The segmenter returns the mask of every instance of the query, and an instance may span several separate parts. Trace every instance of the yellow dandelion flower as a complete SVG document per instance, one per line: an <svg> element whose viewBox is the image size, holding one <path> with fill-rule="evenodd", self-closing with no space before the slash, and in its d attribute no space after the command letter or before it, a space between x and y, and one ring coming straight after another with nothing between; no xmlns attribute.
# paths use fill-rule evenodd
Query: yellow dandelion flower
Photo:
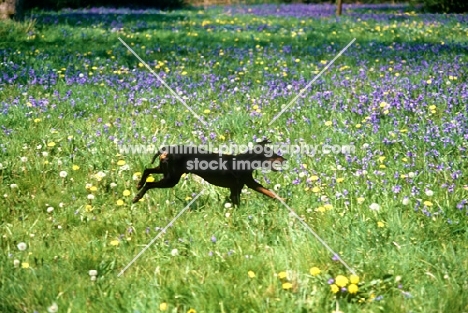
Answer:
<svg viewBox="0 0 468 313"><path fill-rule="evenodd" d="M205 114L209 114L211 111L208 109L206 109L202 112Z"/></svg>
<svg viewBox="0 0 468 313"><path fill-rule="evenodd" d="M97 191L97 187L96 186L92 186L88 189L91 189L89 190L93 192Z"/></svg>
<svg viewBox="0 0 468 313"><path fill-rule="evenodd" d="M286 279L287 277L287 273L285 271L281 271L283 272L278 273L278 277L281 279Z"/></svg>
<svg viewBox="0 0 468 313"><path fill-rule="evenodd" d="M349 282L348 278L342 275L338 275L335 279L336 285L340 287L346 287L346 284L347 286Z"/></svg>
<svg viewBox="0 0 468 313"><path fill-rule="evenodd" d="M160 303L159 307L160 311L166 311L168 307L167 303L163 302L164 303Z"/></svg>
<svg viewBox="0 0 468 313"><path fill-rule="evenodd" d="M326 204L323 206L326 210L330 210L333 209L333 205L331 204Z"/></svg>
<svg viewBox="0 0 468 313"><path fill-rule="evenodd" d="M388 106L388 103L387 103L383 101L384 102L381 102L379 106L381 107L379 108L384 108Z"/></svg>
<svg viewBox="0 0 468 313"><path fill-rule="evenodd" d="M432 81L433 80L429 79L425 82L429 85L432 84Z"/></svg>
<svg viewBox="0 0 468 313"><path fill-rule="evenodd" d="M409 160L405 157L403 158L402 159L403 162L407 162Z"/></svg>
<svg viewBox="0 0 468 313"><path fill-rule="evenodd" d="M92 205L89 205L89 204L85 206L85 210L86 212L90 212L94 210L93 209Z"/></svg>
<svg viewBox="0 0 468 313"><path fill-rule="evenodd" d="M112 240L110 243L110 245L114 246L118 246L119 245L119 241L117 240Z"/></svg>
<svg viewBox="0 0 468 313"><path fill-rule="evenodd" d="M53 142L50 142L46 145L49 147L53 147L57 144L56 143L52 141Z"/></svg>
<svg viewBox="0 0 468 313"><path fill-rule="evenodd" d="M321 189L319 189L321 188L316 186L312 188L312 192L316 193L320 192Z"/></svg>
<svg viewBox="0 0 468 313"><path fill-rule="evenodd" d="M357 198L357 202L358 204L362 204L365 200L366 199L362 197L358 197L360 198Z"/></svg>
<svg viewBox="0 0 468 313"><path fill-rule="evenodd" d="M351 276L350 274L350 283L352 284L356 284L356 285L358 284L360 280L358 275L356 275L352 274Z"/></svg>
<svg viewBox="0 0 468 313"><path fill-rule="evenodd" d="M386 168L386 165L382 164L381 165L380 163L379 168L384 169Z"/></svg>
<svg viewBox="0 0 468 313"><path fill-rule="evenodd" d="M196 313L196 310L192 308L191 308L186 312L189 313Z"/></svg>
<svg viewBox="0 0 468 313"><path fill-rule="evenodd" d="M292 284L290 282L286 282L282 284L282 288L285 290L288 290L292 288Z"/></svg>
<svg viewBox="0 0 468 313"><path fill-rule="evenodd" d="M429 108L431 110L436 110L437 107L434 105L430 105Z"/></svg>
<svg viewBox="0 0 468 313"><path fill-rule="evenodd" d="M118 199L116 203L118 206L122 206L124 203L124 201L120 199L119 200Z"/></svg>
<svg viewBox="0 0 468 313"><path fill-rule="evenodd" d="M313 267L309 269L311 270L309 271L312 276L316 276L320 274L321 272L321 270L317 267Z"/></svg>
<svg viewBox="0 0 468 313"><path fill-rule="evenodd" d="M331 292L335 294L340 290L338 286L336 284L332 284L330 285L331 291Z"/></svg>
<svg viewBox="0 0 468 313"><path fill-rule="evenodd" d="M248 277L251 278L255 278L256 276L255 272L251 271L248 271Z"/></svg>
<svg viewBox="0 0 468 313"><path fill-rule="evenodd" d="M351 294L355 294L357 293L359 288L358 287L356 284L350 284L348 287L348 292Z"/></svg>
<svg viewBox="0 0 468 313"><path fill-rule="evenodd" d="M225 140L225 136L221 135L220 134L219 139L224 141Z"/></svg>
<svg viewBox="0 0 468 313"><path fill-rule="evenodd" d="M384 222L380 221L376 223L378 224L376 225L380 228L386 227L385 226Z"/></svg>
<svg viewBox="0 0 468 313"><path fill-rule="evenodd" d="M183 76L187 75L187 73L188 72L184 71L180 74Z"/></svg>
<svg viewBox="0 0 468 313"><path fill-rule="evenodd" d="M430 201L424 201L423 203L424 205L429 207L433 206L433 203Z"/></svg>
<svg viewBox="0 0 468 313"><path fill-rule="evenodd" d="M325 207L321 206L315 209L316 212L324 213L326 211Z"/></svg>
<svg viewBox="0 0 468 313"><path fill-rule="evenodd" d="M337 183L340 183L344 181L344 178L338 178L336 179Z"/></svg>
<svg viewBox="0 0 468 313"><path fill-rule="evenodd" d="M127 163L123 160L119 160L117 163L118 166L122 166L126 164Z"/></svg>
<svg viewBox="0 0 468 313"><path fill-rule="evenodd" d="M155 178L151 176L149 176L148 178L147 176L146 182L154 182L155 180Z"/></svg>
<svg viewBox="0 0 468 313"><path fill-rule="evenodd" d="M35 120L34 118L34 123L38 123L42 121L41 120L40 118L36 118Z"/></svg>
<svg viewBox="0 0 468 313"><path fill-rule="evenodd" d="M81 168L77 165L73 165L72 168L75 172L76 171L80 169Z"/></svg>
<svg viewBox="0 0 468 313"><path fill-rule="evenodd" d="M310 180L313 181L318 181L319 179L319 177L315 175L314 175L310 177Z"/></svg>
<svg viewBox="0 0 468 313"><path fill-rule="evenodd" d="M123 192L123 196L129 196L131 193L131 191L129 190L124 190Z"/></svg>
<svg viewBox="0 0 468 313"><path fill-rule="evenodd" d="M325 124L325 126L332 126L333 122L332 124L332 121L326 121Z"/></svg>
<svg viewBox="0 0 468 313"><path fill-rule="evenodd" d="M26 269L30 267L29 263L27 262L22 262L21 265L22 268Z"/></svg>
<svg viewBox="0 0 468 313"><path fill-rule="evenodd" d="M379 162L381 163L387 158L384 156L380 156L379 158Z"/></svg>
<svg viewBox="0 0 468 313"><path fill-rule="evenodd" d="M355 125L355 127L359 129L359 127L360 129L362 125L358 123L358 124Z"/></svg>

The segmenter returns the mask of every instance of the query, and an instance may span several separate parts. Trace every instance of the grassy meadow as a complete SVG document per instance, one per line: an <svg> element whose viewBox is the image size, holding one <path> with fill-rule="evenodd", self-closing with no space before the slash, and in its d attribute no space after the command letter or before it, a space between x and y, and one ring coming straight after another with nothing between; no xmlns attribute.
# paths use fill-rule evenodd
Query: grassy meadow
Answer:
<svg viewBox="0 0 468 313"><path fill-rule="evenodd" d="M0 21L0 312L351 312L468 312L468 15L423 15L403 6L345 6L344 16L335 18L333 5L262 5L247 7L240 6L168 12L152 10L107 9L65 10L58 12L35 12L23 23ZM248 144L267 137L275 144L306 144L317 148L309 153L284 153L289 169L279 172L255 172L256 179L286 199L286 203L357 273L353 275L280 203L248 189L242 193L240 207L233 208L228 201L229 190L205 184L190 174L172 189L153 189L138 203L132 204L138 178L153 156L153 150L129 150L124 147L158 147L162 144ZM120 276L119 272L203 189L203 193L159 239ZM356 41L270 126L270 121L355 37ZM124 40L208 125L198 120L117 38ZM329 153L324 145L354 146L352 153Z"/></svg>

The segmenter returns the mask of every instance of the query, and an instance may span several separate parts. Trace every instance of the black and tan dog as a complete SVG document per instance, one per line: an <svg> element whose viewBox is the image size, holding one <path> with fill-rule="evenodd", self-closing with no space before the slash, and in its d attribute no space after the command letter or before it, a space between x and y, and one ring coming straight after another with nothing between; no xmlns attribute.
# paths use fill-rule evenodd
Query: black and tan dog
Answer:
<svg viewBox="0 0 468 313"><path fill-rule="evenodd" d="M239 205L241 191L244 185L273 199L278 198L273 193L254 180L252 175L254 170L262 168L277 171L277 167L283 166L286 159L274 153L266 144L271 143L267 139L254 146L244 153L232 155L208 152L195 146L178 145L165 147L158 152L152 159L152 164L158 156L161 163L156 167L145 169L137 187L140 191L133 200L134 203L140 200L149 189L156 188L169 188L173 187L177 184L184 173L192 173L199 176L209 183L220 187L229 188L231 191L230 199L234 205ZM163 178L156 182L145 182L150 174L164 174Z"/></svg>

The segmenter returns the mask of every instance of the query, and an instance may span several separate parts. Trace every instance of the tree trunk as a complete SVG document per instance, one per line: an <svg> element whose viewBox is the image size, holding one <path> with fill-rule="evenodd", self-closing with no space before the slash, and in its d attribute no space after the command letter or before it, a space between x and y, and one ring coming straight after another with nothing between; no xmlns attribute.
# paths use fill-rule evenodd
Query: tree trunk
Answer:
<svg viewBox="0 0 468 313"><path fill-rule="evenodd" d="M337 5L336 14L337 16L341 16L342 12L342 0L337 0Z"/></svg>
<svg viewBox="0 0 468 313"><path fill-rule="evenodd" d="M13 18L17 20L21 20L23 17L23 0L0 0L0 20L3 19L8 19Z"/></svg>

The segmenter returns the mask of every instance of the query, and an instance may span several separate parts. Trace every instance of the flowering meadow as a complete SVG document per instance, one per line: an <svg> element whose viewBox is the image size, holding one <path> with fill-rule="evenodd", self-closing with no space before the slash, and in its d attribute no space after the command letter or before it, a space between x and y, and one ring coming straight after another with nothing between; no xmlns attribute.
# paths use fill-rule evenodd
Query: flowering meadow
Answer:
<svg viewBox="0 0 468 313"><path fill-rule="evenodd" d="M335 18L333 5L260 5L166 12L159 11L100 8L54 12L33 12L27 22L0 22L0 312L467 312L468 307L468 15L428 15L405 6L345 5L343 17ZM175 188L150 190L140 202L131 204L142 169L148 167L154 151L122 148L184 143L221 145L252 143L267 137L277 145L306 144L317 148L310 152L282 154L288 161L288 169L278 172L255 172L256 179L277 193L337 254L331 253L280 203L246 188L241 196L241 207L233 207L227 198L230 191L203 183L193 175L186 175ZM167 231L119 277L119 272L203 189L203 193ZM197 119L118 39L128 44L202 120ZM322 148L326 145L355 147L348 153ZM331 65L333 58L355 37L356 41ZM326 66L330 66L308 89L304 89ZM285 108L284 113L270 123Z"/></svg>

